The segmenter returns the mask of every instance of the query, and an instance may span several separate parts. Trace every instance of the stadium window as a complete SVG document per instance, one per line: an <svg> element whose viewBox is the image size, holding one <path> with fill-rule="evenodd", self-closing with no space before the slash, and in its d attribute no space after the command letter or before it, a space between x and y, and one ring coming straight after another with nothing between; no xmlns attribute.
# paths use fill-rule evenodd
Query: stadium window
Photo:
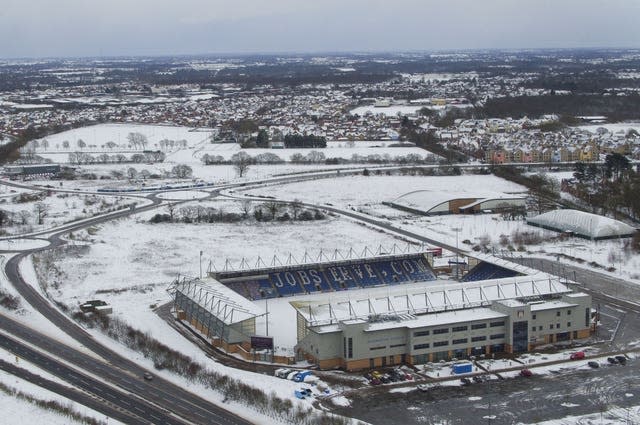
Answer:
<svg viewBox="0 0 640 425"><path fill-rule="evenodd" d="M445 334L449 332L449 329L447 328L440 328L442 329L437 329L433 330L433 334Z"/></svg>
<svg viewBox="0 0 640 425"><path fill-rule="evenodd" d="M430 332L429 330L423 330L425 331L420 331L414 332L414 337L427 336L431 333Z"/></svg>
<svg viewBox="0 0 640 425"><path fill-rule="evenodd" d="M560 317L561 313L560 311L557 311L556 314L557 317Z"/></svg>
<svg viewBox="0 0 640 425"><path fill-rule="evenodd" d="M497 322L490 322L490 327L500 327L505 325L505 322L503 321L499 321Z"/></svg>
<svg viewBox="0 0 640 425"><path fill-rule="evenodd" d="M485 323L481 323L477 324L473 324L472 326L472 329L483 329L487 327L487 324Z"/></svg>
<svg viewBox="0 0 640 425"><path fill-rule="evenodd" d="M553 329L554 328L553 324L550 324L549 327L549 329Z"/></svg>
<svg viewBox="0 0 640 425"><path fill-rule="evenodd" d="M556 329L559 329L560 327L560 323L557 323L556 325Z"/></svg>
<svg viewBox="0 0 640 425"><path fill-rule="evenodd" d="M385 346L378 346L374 347L370 347L369 350L372 351L377 350L384 349L387 347Z"/></svg>
<svg viewBox="0 0 640 425"><path fill-rule="evenodd" d="M414 350L425 349L429 348L430 346L430 344L428 343L424 343L422 344L415 344L413 347Z"/></svg>
<svg viewBox="0 0 640 425"><path fill-rule="evenodd" d="M497 339L503 339L505 336L505 334L501 333L503 334L494 334L490 336L491 341L492 340Z"/></svg>
<svg viewBox="0 0 640 425"><path fill-rule="evenodd" d="M488 338L485 336L475 336L477 337L472 337L471 340L473 342L485 341Z"/></svg>
<svg viewBox="0 0 640 425"><path fill-rule="evenodd" d="M536 330L536 326L533 326L532 329L533 332L537 331Z"/></svg>
<svg viewBox="0 0 640 425"><path fill-rule="evenodd" d="M532 316L532 320L536 320L537 317L536 314L533 314Z"/></svg>
<svg viewBox="0 0 640 425"><path fill-rule="evenodd" d="M571 315L572 310L571 312L571 310L567 310L567 315Z"/></svg>
<svg viewBox="0 0 640 425"><path fill-rule="evenodd" d="M468 326L457 326L452 328L452 332L459 332L468 330Z"/></svg>
<svg viewBox="0 0 640 425"><path fill-rule="evenodd" d="M568 328L571 327L571 322L567 322L567 326Z"/></svg>
<svg viewBox="0 0 640 425"><path fill-rule="evenodd" d="M438 342L434 342L433 345L435 347L447 346L448 345L448 341L436 341Z"/></svg>
<svg viewBox="0 0 640 425"><path fill-rule="evenodd" d="M348 358L353 358L353 343L352 338L348 338Z"/></svg>
<svg viewBox="0 0 640 425"><path fill-rule="evenodd" d="M539 326L538 329L540 331L544 330L543 329L543 326Z"/></svg>
<svg viewBox="0 0 640 425"><path fill-rule="evenodd" d="M452 343L453 345L464 344L468 342L468 340L467 338L463 338L461 339L456 339L452 341Z"/></svg>
<svg viewBox="0 0 640 425"><path fill-rule="evenodd" d="M402 344L398 344L390 345L390 348L395 348L404 347L407 345L403 343Z"/></svg>

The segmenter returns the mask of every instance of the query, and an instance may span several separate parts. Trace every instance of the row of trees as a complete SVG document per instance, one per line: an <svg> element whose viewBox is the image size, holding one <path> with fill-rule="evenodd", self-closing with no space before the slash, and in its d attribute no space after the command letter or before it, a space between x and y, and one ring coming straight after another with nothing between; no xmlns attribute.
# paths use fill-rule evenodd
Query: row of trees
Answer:
<svg viewBox="0 0 640 425"><path fill-rule="evenodd" d="M193 223L232 223L247 220L252 217L257 221L263 222L268 221L304 221L321 220L326 217L322 212L316 209L307 209L298 201L288 204L272 201L260 203L254 207L252 201L248 200L241 203L241 213L228 212L221 208L206 207L197 205L181 207L177 210L175 204L168 204L166 214L156 214L150 219L150 223L170 222Z"/></svg>
<svg viewBox="0 0 640 425"><path fill-rule="evenodd" d="M94 156L84 152L73 152L68 154L68 162L71 164L83 165L81 164L104 164L115 163L119 164L124 163L156 163L165 161L166 156L163 152L157 151L148 151L143 153L136 153L128 157L123 154L117 154L111 155L104 153Z"/></svg>
<svg viewBox="0 0 640 425"><path fill-rule="evenodd" d="M330 165L354 163L359 164L422 164L435 163L437 158L433 155L423 156L416 154L399 155L393 157L389 154L377 154L365 155L353 154L350 159L338 158L327 158L323 152L315 151L311 151L305 155L299 152L291 155L289 159L291 163L298 164L326 164ZM201 161L206 165L217 165L228 164L233 165L235 170L239 177L243 177L249 169L250 166L256 164L281 164L286 162L281 157L276 154L268 152L252 156L243 151L234 154L229 160L220 155L212 155L206 154L201 157Z"/></svg>
<svg viewBox="0 0 640 425"><path fill-rule="evenodd" d="M326 148L326 138L321 136L293 134L289 134L284 137L284 144L286 148Z"/></svg>

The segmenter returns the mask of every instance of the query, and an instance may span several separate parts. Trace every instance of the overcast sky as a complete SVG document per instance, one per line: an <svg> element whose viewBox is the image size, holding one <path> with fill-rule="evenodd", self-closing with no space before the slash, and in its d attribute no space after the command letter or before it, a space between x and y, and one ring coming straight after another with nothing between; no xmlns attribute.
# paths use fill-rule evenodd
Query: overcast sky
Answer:
<svg viewBox="0 0 640 425"><path fill-rule="evenodd" d="M97 56L277 52L368 51L386 51L500 48L640 47L640 0L317 0L0 0L0 57Z"/></svg>

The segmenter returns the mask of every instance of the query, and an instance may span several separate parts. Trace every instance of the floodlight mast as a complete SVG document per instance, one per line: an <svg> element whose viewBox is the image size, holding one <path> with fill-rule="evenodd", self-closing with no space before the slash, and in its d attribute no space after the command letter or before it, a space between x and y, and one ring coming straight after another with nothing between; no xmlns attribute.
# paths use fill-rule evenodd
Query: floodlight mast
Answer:
<svg viewBox="0 0 640 425"><path fill-rule="evenodd" d="M452 228L451 230L456 232L456 260L455 264L456 270L456 280L458 280L459 276L459 261L458 242L458 235L461 230L461 228L457 227L456 228Z"/></svg>

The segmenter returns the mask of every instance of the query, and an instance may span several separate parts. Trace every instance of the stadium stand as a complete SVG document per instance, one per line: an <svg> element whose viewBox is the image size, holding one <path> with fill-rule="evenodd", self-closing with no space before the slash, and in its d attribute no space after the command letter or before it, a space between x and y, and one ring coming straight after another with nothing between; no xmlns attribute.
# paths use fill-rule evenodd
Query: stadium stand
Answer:
<svg viewBox="0 0 640 425"><path fill-rule="evenodd" d="M213 276L234 291L251 300L280 297L319 292L328 292L369 287L435 280L435 275L425 256L421 254L409 254L398 256L392 256L372 259L352 260L294 266L287 266L279 268L248 271L219 272Z"/></svg>
<svg viewBox="0 0 640 425"><path fill-rule="evenodd" d="M496 279L512 277L520 275L520 273L486 262L481 262L472 269L462 280L464 282L469 282L493 279Z"/></svg>

